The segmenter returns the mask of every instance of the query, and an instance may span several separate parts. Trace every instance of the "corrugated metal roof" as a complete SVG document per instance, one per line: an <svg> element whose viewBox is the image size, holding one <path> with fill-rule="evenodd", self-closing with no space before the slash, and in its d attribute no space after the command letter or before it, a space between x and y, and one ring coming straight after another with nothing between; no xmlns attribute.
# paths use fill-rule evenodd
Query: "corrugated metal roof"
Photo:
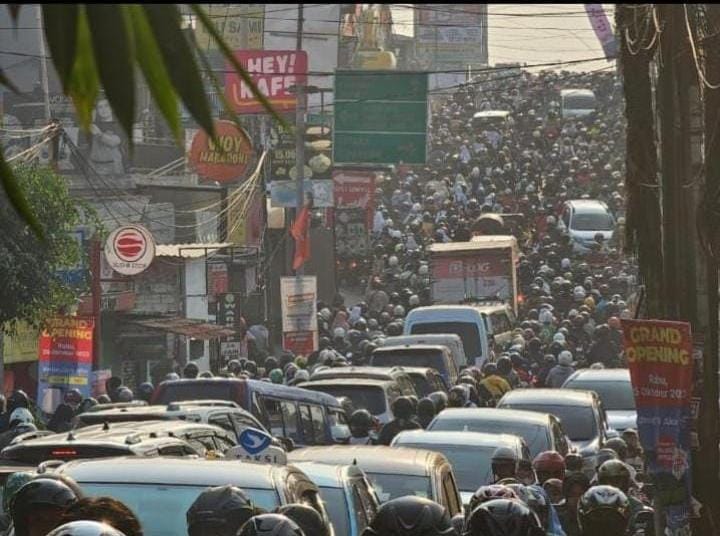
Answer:
<svg viewBox="0 0 720 536"><path fill-rule="evenodd" d="M156 246L156 256L161 257L199 258L201 258L220 249L232 246L232 244L227 242L219 243L198 243L176 244L165 244Z"/></svg>
<svg viewBox="0 0 720 536"><path fill-rule="evenodd" d="M193 338L207 340L231 336L236 335L235 330L229 327L206 323L199 320L195 320L177 317L170 318L160 318L131 320L130 323L145 327L178 334Z"/></svg>

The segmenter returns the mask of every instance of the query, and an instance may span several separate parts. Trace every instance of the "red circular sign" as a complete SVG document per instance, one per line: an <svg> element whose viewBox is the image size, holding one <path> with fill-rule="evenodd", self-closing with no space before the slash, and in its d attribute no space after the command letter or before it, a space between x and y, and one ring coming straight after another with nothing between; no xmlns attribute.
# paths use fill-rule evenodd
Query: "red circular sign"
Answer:
<svg viewBox="0 0 720 536"><path fill-rule="evenodd" d="M201 130L197 132L193 138L189 155L189 161L199 175L205 179L224 183L235 182L245 178L245 173L253 158L254 152L252 144L246 132L238 127L233 122L218 119L215 123L216 140L212 140L205 131Z"/></svg>
<svg viewBox="0 0 720 536"><path fill-rule="evenodd" d="M113 245L115 252L120 259L126 262L134 262L143 257L147 248L147 242L144 236L140 232L135 229L126 229L119 233L115 239Z"/></svg>

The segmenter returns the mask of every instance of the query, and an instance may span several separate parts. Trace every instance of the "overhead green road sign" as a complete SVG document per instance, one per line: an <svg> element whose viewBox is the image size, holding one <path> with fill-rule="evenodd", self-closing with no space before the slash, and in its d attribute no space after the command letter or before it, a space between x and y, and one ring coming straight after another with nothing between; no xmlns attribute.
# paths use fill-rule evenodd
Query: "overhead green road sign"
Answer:
<svg viewBox="0 0 720 536"><path fill-rule="evenodd" d="M335 120L333 150L333 159L336 164L396 164L400 161L411 164L425 164L426 154L428 110L427 94L428 78L426 73L371 71L336 71L334 93Z"/></svg>

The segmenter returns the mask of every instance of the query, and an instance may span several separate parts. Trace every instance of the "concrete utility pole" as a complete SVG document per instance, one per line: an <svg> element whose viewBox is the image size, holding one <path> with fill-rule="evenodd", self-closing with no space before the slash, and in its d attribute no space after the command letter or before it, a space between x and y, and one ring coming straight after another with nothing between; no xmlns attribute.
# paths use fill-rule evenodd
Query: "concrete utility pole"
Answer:
<svg viewBox="0 0 720 536"><path fill-rule="evenodd" d="M305 122L305 88L303 84L298 83L295 87L296 103L296 137L295 141L296 149L296 158L297 202L295 213L295 219L297 220L304 206L304 167L305 163L304 146ZM301 51L303 42L303 19L304 4L298 4L298 10L296 51ZM300 266L296 271L296 275L303 275L303 267Z"/></svg>

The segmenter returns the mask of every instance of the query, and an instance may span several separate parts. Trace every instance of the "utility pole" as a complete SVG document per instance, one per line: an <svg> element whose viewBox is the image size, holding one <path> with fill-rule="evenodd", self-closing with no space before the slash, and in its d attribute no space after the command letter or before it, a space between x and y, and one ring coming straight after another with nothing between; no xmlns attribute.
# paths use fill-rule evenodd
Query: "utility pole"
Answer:
<svg viewBox="0 0 720 536"><path fill-rule="evenodd" d="M47 65L47 56L44 35L44 30L42 14L42 8L39 3L36 7L36 16L38 31L40 62L40 68L41 86L43 94L44 110L45 120L49 123L51 115L49 96L48 70Z"/></svg>
<svg viewBox="0 0 720 536"><path fill-rule="evenodd" d="M719 284L718 271L718 261L720 257L720 241L715 238L716 229L712 223L718 220L709 218L713 211L713 204L720 195L720 137L718 133L720 126L720 89L705 88L704 124L705 128L705 195L700 204L701 214L706 226L706 249L705 253L707 277L707 334L704 347L702 376L703 380L702 396L698 427L703 480L700 484L701 500L705 505L717 504L716 497L720 459L717 446L720 442L720 412L717 404L712 402L719 399L720 395L718 370L719 366L719 341L720 321L718 316L720 305L718 293ZM713 53L720 45L720 35L708 36L703 48L709 53L705 54L705 77L715 85L720 78L720 57ZM720 23L720 7L714 4L706 4L705 8L711 26ZM717 520L720 514L716 509L713 513Z"/></svg>
<svg viewBox="0 0 720 536"><path fill-rule="evenodd" d="M296 115L295 119L296 137L295 141L296 157L297 202L295 213L295 219L297 220L304 206L304 167L305 163L304 146L305 122L305 88L303 84L298 83L295 87L296 103ZM298 4L298 11L296 43L296 50L301 52L303 44L304 3ZM296 271L296 275L303 275L303 267L300 266Z"/></svg>

